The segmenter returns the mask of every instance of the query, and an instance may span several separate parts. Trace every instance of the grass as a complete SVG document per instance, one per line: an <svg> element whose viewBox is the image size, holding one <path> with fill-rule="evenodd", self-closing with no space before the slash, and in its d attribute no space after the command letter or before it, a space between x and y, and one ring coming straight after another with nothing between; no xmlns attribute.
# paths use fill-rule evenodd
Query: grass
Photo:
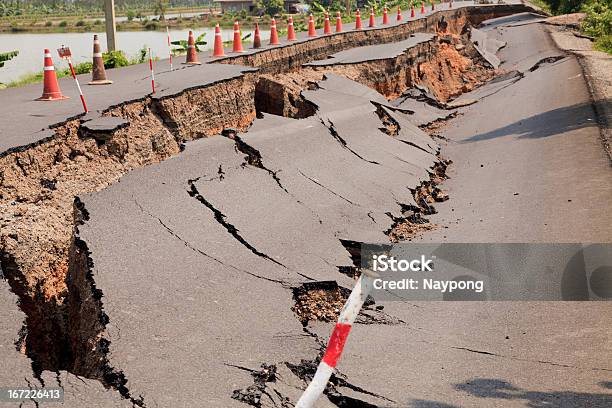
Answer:
<svg viewBox="0 0 612 408"><path fill-rule="evenodd" d="M612 35L608 35L603 37L596 39L594 46L595 49L605 52L609 54L612 54Z"/></svg>
<svg viewBox="0 0 612 408"><path fill-rule="evenodd" d="M122 51L115 51L112 53L104 53L103 56L106 69L109 69L138 64L145 62L147 56L145 47L136 56L130 59L126 58ZM35 83L40 83L43 79L43 71L30 73L24 75L17 79L6 84L0 84L1 85L0 89L5 88L12 88L19 87ZM74 68L77 75L89 73L93 70L93 66L91 62L84 62L74 65ZM71 76L71 72L69 68L55 70L56 71L57 78L61 78ZM157 56L154 60L158 60Z"/></svg>
<svg viewBox="0 0 612 408"><path fill-rule="evenodd" d="M43 79L43 71L33 73L29 73L22 76L16 80L10 82L4 85L7 88L12 88L19 87L35 83L40 83ZM74 66L76 74L81 74L88 73L92 71L92 63L86 62ZM71 76L71 72L69 68L64 69L56 71L57 78L61 78Z"/></svg>

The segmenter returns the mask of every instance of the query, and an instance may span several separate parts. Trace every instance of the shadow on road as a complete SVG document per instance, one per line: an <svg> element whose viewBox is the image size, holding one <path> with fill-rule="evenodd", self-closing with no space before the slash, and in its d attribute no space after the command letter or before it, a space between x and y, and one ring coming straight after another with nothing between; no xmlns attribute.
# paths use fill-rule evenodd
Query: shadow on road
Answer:
<svg viewBox="0 0 612 408"><path fill-rule="evenodd" d="M612 393L585 393L569 391L530 391L515 387L509 382L497 379L476 378L454 386L455 390L466 392L472 396L485 399L490 398L501 400L525 400L525 407L536 408L558 408L581 407L599 408L612 407ZM434 401L422 400L412 400L408 406L412 408L459 408L459 406L451 405ZM602 381L598 385L605 389L612 389L612 382ZM497 401L488 406L504 406L501 402Z"/></svg>
<svg viewBox="0 0 612 408"><path fill-rule="evenodd" d="M515 136L520 139L535 139L547 137L578 129L597 126L593 105L591 102L578 104L556 109L541 113L511 124L485 133L478 134L462 141L462 143L468 143L493 139L506 136ZM603 104L608 104L612 101L608 100L597 102ZM602 126L609 126L609 124L602 124Z"/></svg>

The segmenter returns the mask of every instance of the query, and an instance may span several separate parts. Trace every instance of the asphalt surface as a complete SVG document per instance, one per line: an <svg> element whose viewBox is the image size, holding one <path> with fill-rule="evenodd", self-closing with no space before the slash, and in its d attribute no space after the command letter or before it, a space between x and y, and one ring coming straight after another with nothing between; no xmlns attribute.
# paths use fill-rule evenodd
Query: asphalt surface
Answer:
<svg viewBox="0 0 612 408"><path fill-rule="evenodd" d="M442 152L456 163L451 168L451 178L444 185L453 200L438 206L439 213L430 219L446 227L429 234L423 239L466 242L612 242L612 214L608 204L612 198L612 183L610 163L602 146L596 119L589 97L588 90L576 59L557 49L541 25L497 26L490 24L488 32L499 36L510 44L498 54L504 62L501 68L511 73L505 80L497 81L462 97L480 100L477 104L462 109L459 117L440 133L450 139ZM541 59L558 56L558 61L544 62L534 72L530 71ZM513 75L512 71L521 72L524 78Z"/></svg>
<svg viewBox="0 0 612 408"><path fill-rule="evenodd" d="M91 218L79 231L93 254L95 283L104 293L104 307L110 319L106 335L111 342L111 365L125 372L131 392L144 395L148 406L164 406L178 401L188 407L204 400L212 406L239 406L231 397L233 391L253 384L248 372L233 366L257 369L261 363L297 362L316 357L317 343L302 331L292 311L290 287L309 280L335 280L349 288L352 282L335 269L351 263L339 239L385 242L384 232L392 223L386 212L398 215L398 202L410 204L413 197L405 187L425 178L436 148L416 127L408 125L409 115L393 113L402 122L400 138L421 145L419 149L384 134L371 102L385 103L374 91L332 75L318 90L304 92L305 97L319 107L316 117L298 120L269 116L257 121L240 140L259 151L264 169L243 164L245 154L236 150L231 140L219 137L189 143L185 152L175 159L131 173L109 189L82 198ZM520 80L513 73L465 97L486 100L463 109L444 131L444 155L454 160L450 179L444 185L451 197L431 219L442 227L423 236L423 240L470 242L532 242L605 241L610 239L610 168L601 145L579 68L571 57L540 65L532 72L528 71L543 57L560 55L539 25L531 24L512 27L488 25L488 34L508 44L499 55L504 69L524 72ZM345 395L380 406L577 406L605 407L611 405L609 356L612 315L606 303L514 303L458 304L385 302L385 312L406 323L359 325L353 330L339 368L351 383L381 397L344 389ZM310 328L324 340L329 336L331 325L316 322ZM297 399L297 389L276 384L282 395ZM227 229L233 225L243 243ZM331 127L346 144L334 137ZM204 390L192 385L207 384Z"/></svg>
<svg viewBox="0 0 612 408"><path fill-rule="evenodd" d="M418 45L432 40L436 35L429 33L415 33L409 38L403 41L385 44L360 47L339 52L332 55L327 59L304 64L306 66L325 66L334 65L353 64L368 61L382 60L400 56L406 50L414 47Z"/></svg>
<svg viewBox="0 0 612 408"><path fill-rule="evenodd" d="M489 22L484 28L490 36L509 44L497 54L509 75L462 97L479 99L476 104L460 109L460 115L439 132L449 141L443 143L441 154L455 161L449 168L450 179L442 184L451 200L436 205L438 214L427 217L440 228L422 235L422 242L610 242L612 237L611 211L612 183L610 163L602 146L586 85L577 61L555 48L541 24L525 24L529 17L518 16ZM409 406L422 407L542 407L606 407L612 404L610 360L612 312L609 303L547 302L490 302L485 305L464 303L415 303L411 305L387 302L384 310L408 322L409 327L361 327L353 332L339 368L357 383L368 383L369 388ZM529 69L548 56L562 56L561 60L542 64L531 73ZM375 363L363 368L364 355ZM518 80L514 69L525 74Z"/></svg>
<svg viewBox="0 0 612 408"><path fill-rule="evenodd" d="M35 101L42 93L42 84L36 84L23 87L6 89L0 92L0 100L3 105L3 114L0 118L0 154L11 149L37 142L53 136L54 132L49 127L81 114L83 110L73 78L64 78L59 80L63 94L69 96L67 100L47 102ZM85 119L97 119L100 111L123 103L142 99L151 93L151 85L148 68L143 65L136 65L120 69L121 75L115 75L110 69L108 75L115 82L110 86L90 86L85 85L91 78L89 74L79 76L90 112ZM204 87L212 83L239 77L245 72L254 69L237 65L219 64L204 64L197 66L181 66L170 73L168 61L159 61L155 67L160 71L156 75L156 97L161 98L181 93L186 89L197 87Z"/></svg>
<svg viewBox="0 0 612 408"><path fill-rule="evenodd" d="M35 101L42 93L42 84L34 84L22 87L3 90L0 94L0 101L3 107L3 114L0 118L0 155L9 150L46 140L54 134L50 126L81 115L83 111L76 86L72 78L67 77L58 80L63 94L71 99L61 101L47 102ZM165 59L155 62L157 96L176 94L195 86L205 86L210 83L239 76L246 68L229 64L211 64L218 60L230 58L237 55L226 48L227 58L212 58L210 50L197 54L203 66L189 66L178 63L182 58L175 59L174 71L170 72L169 61ZM109 86L93 86L85 85L92 79L90 74L78 75L79 80L82 85L90 113L89 117L93 119L98 117L98 112L121 103L146 98L151 92L151 86L148 62L116 70L107 70L108 77L115 82ZM427 6L425 14L410 18L406 12L403 21L396 22L394 13L390 10L390 24L382 27L382 16L376 19L377 26L373 28L367 27L369 17L364 15L364 31L382 29L412 22L435 13ZM305 32L299 32L297 41L288 42L281 38L281 45L273 46L265 44L259 49L245 48L245 54L264 53L269 49L288 47L295 43L306 42L310 40ZM41 70L43 65L43 46L51 49L54 60L58 58L55 50L60 44L43 44L41 48ZM471 1L453 2L453 8L472 7L476 4ZM344 32L353 30L355 24L345 24ZM323 31L319 28L318 35L323 35ZM486 4L478 7L488 7ZM507 4L517 3L512 1Z"/></svg>
<svg viewBox="0 0 612 408"><path fill-rule="evenodd" d="M348 288L353 282L337 272L336 265L351 265L351 259L338 238L381 241L392 222L388 213L401 214L398 202L412 203L412 196L406 186L428 179L427 169L434 164L437 147L423 132L408 122L397 140L378 129L383 125L371 101L382 97L362 85L331 75L318 90L306 93L306 97L319 106L320 113L313 117L299 120L268 115L256 121L250 131L239 138L261 154L262 169L245 163L245 154L236 149L234 141L220 136L190 142L180 156L157 165L134 171L106 190L81 198L91 219L79 228L79 235L90 247L96 285L104 294L104 309L110 319L105 335L110 341L110 364L125 373L132 395L144 395L147 406L241 406L230 398L234 390L252 384L250 374L233 366L257 369L262 362L298 362L315 357L319 344L301 329L301 325L293 313L291 287L312 280L337 280ZM337 137L329 130L333 123ZM403 142L403 138L421 148Z"/></svg>
<svg viewBox="0 0 612 408"><path fill-rule="evenodd" d="M428 107L428 117L388 111L401 125L396 138L386 135L374 103L387 105L380 94L332 74L319 88L303 95L320 108L315 116L298 120L266 115L238 138L250 147L221 136L189 142L183 154L159 164L133 171L106 190L81 197L91 218L78 231L90 249L96 286L104 293L103 304L110 321L103 336L110 340L109 364L125 373L131 395L143 395L147 407L185 406L246 407L230 396L254 383L248 369L257 370L262 362L278 364L283 377L269 387L295 402L304 384L280 363L314 359L320 347L315 337L304 331L294 314L291 287L312 280L334 280L349 288L353 281L337 272L337 266L352 264L339 239L386 242L385 232L400 213L400 203L409 204L414 200L408 188L426 179L438 146L409 120L424 122L446 111ZM466 96L479 101L462 109L443 131L442 155L453 160L449 179L442 186L451 196L430 219L440 227L423 235L422 241L479 242L610 242L612 229L610 164L603 150L586 86L577 62L554 47L544 29L524 16L487 23L483 29L494 40L508 43L497 55L508 75ZM606 303L421 303L386 302L384 311L395 323L359 324L352 331L339 367L350 383L362 389L339 387L351 405L363 400L380 407L583 407L611 407L612 312ZM11 344L23 318L7 288L3 288L2 320L13 324L1 344ZM93 383L95 399L72 406L113 406L125 402ZM3 348L16 372L31 376L25 357ZM333 325L315 322L309 329L325 342ZM261 157L261 166L245 164L248 151ZM418 109L421 103L408 99L394 102ZM272 406L280 398L273 393L262 406ZM320 407L343 406L323 398ZM73 394L82 396L77 380Z"/></svg>

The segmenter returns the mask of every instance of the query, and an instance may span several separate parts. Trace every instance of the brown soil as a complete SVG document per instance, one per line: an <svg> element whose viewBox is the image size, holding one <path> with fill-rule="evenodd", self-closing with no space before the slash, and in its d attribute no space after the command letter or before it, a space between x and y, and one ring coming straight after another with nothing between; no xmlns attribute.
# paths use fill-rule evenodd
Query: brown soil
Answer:
<svg viewBox="0 0 612 408"><path fill-rule="evenodd" d="M316 107L309 103L301 96L301 92L306 89L313 89L317 87L317 83L323 79L323 73L306 70L300 70L300 71L274 75L261 75L256 86L256 105L257 111L282 116L300 119L313 115L315 111Z"/></svg>
<svg viewBox="0 0 612 408"><path fill-rule="evenodd" d="M342 308L348 296L343 295L341 288L337 287L332 287L316 289L306 289L295 295L295 304L292 309L302 323L306 324L310 321L318 321L329 322L336 321Z"/></svg>
<svg viewBox="0 0 612 408"><path fill-rule="evenodd" d="M417 45L397 57L379 61L368 61L354 64L312 67L307 67L298 71L271 75L261 75L256 90L258 111L299 118L311 115L311 107L306 106L300 94L303 90L311 88L327 74L336 74L345 77L374 89L390 100L398 98L409 89L418 85L426 87L440 103L444 103L455 97L471 90L495 76L494 71L486 67L477 54L470 52L470 47L464 47L462 54L454 46L468 41L457 35L447 35L443 41L437 39ZM448 38L452 38L452 44L447 44ZM393 129L388 130L393 133Z"/></svg>
<svg viewBox="0 0 612 408"><path fill-rule="evenodd" d="M403 209L403 217L395 218L392 227L386 232L391 242L395 243L403 241L409 241L423 233L437 228L438 225L430 223L428 219L423 217L437 212L432 204L448 200L448 195L437 186L447 179L446 170L451 161L441 159L434 167L429 180L423 182L413 190L413 195L418 207Z"/></svg>
<svg viewBox="0 0 612 408"><path fill-rule="evenodd" d="M427 231L433 230L439 227L435 224L430 223L420 224L416 223L406 220L394 226L388 234L391 242L396 243L404 241L410 241L415 237Z"/></svg>
<svg viewBox="0 0 612 408"><path fill-rule="evenodd" d="M586 16L586 13L571 13L573 14L568 14L550 17L545 20L546 24L566 26L578 29Z"/></svg>
<svg viewBox="0 0 612 408"><path fill-rule="evenodd" d="M434 57L427 61L419 65L416 69L416 75L415 82L425 86L436 98L440 102L447 102L453 98L472 90L477 86L491 79L495 74L495 72L487 68L483 64L475 62L471 59L460 53L453 44L444 43L437 43L437 51ZM459 40L455 39L456 44Z"/></svg>

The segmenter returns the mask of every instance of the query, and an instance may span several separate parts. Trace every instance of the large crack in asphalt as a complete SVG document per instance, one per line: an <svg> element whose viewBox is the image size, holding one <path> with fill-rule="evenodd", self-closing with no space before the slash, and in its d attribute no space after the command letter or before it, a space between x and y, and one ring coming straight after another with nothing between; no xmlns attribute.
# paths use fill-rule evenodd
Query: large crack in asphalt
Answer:
<svg viewBox="0 0 612 408"><path fill-rule="evenodd" d="M179 241L186 247L192 251L213 261L221 265L231 268L236 271L243 273L256 278L283 285L287 285L287 282L262 276L246 270L237 267L231 264L226 263L196 247L191 243L183 238L165 223L162 219L148 211L136 200L134 198L134 202L141 212L155 220L161 225L166 232ZM220 178L223 178L222 168L220 165L219 170Z"/></svg>
<svg viewBox="0 0 612 408"><path fill-rule="evenodd" d="M232 137L234 139L236 150L244 154L246 154L245 159L245 163L258 168L266 171L273 179L276 183L285 193L289 194L288 190L283 186L280 179L277 174L277 171L274 171L264 166L263 163L261 154L259 151L243 141L239 136L234 134Z"/></svg>
<svg viewBox="0 0 612 408"><path fill-rule="evenodd" d="M234 140L236 151L246 154L243 166L250 165L265 171L270 175L280 189L294 199L297 203L305 208L312 213L314 217L318 219L319 224L323 224L323 221L317 212L300 200L295 197L282 183L278 174L279 171L274 171L268 168L264 165L261 153L256 149L247 143L232 129L225 129L222 133L222 135Z"/></svg>
<svg viewBox="0 0 612 408"><path fill-rule="evenodd" d="M109 360L110 342L103 334L110 320L104 309L102 301L103 295L102 290L97 287L93 275L94 262L86 242L79 238L78 227L89 219L89 215L82 202L76 197L74 206L75 214L75 226L74 243L71 249L69 270L67 279L70 290L70 314L72 318L70 327L72 338L82 340L73 344L73 352L75 360L75 365L72 369L75 374L99 380L107 387L111 387L120 393L122 397L130 401L135 407L146 408L143 395L133 396L127 385L128 381L123 371L113 368Z"/></svg>
<svg viewBox="0 0 612 408"><path fill-rule="evenodd" d="M350 147L348 145L345 139L340 136L333 123L331 120L327 119L327 124L325 119L320 118L320 122L328 129L330 134L343 148L347 150L360 159L368 163L377 165L381 164L377 162L369 160L365 158L356 152Z"/></svg>
<svg viewBox="0 0 612 408"><path fill-rule="evenodd" d="M312 360L302 360L298 363L285 361L274 364L262 363L260 370L227 363L225 365L249 372L253 378L253 384L243 388L236 389L232 394L232 398L257 408L268 407L274 407L289 408L294 406L290 397L283 393L288 391L299 392L312 380L326 348L322 344L318 356ZM324 397L332 404L340 408L380 408L391 403L395 404L394 400L356 385L348 381L346 376L337 370L334 371L323 392ZM343 388L381 403L376 405L356 397L345 395L342 390Z"/></svg>
<svg viewBox="0 0 612 408"><path fill-rule="evenodd" d="M187 181L188 187L187 194L191 197L195 199L209 209L213 214L216 221L235 239L250 251L256 255L263 258L284 268L288 268L286 266L262 252L259 251L244 238L240 234L238 229L233 225L227 221L227 217L203 196L198 190L194 183L198 181L198 178L191 180L191 179Z"/></svg>

